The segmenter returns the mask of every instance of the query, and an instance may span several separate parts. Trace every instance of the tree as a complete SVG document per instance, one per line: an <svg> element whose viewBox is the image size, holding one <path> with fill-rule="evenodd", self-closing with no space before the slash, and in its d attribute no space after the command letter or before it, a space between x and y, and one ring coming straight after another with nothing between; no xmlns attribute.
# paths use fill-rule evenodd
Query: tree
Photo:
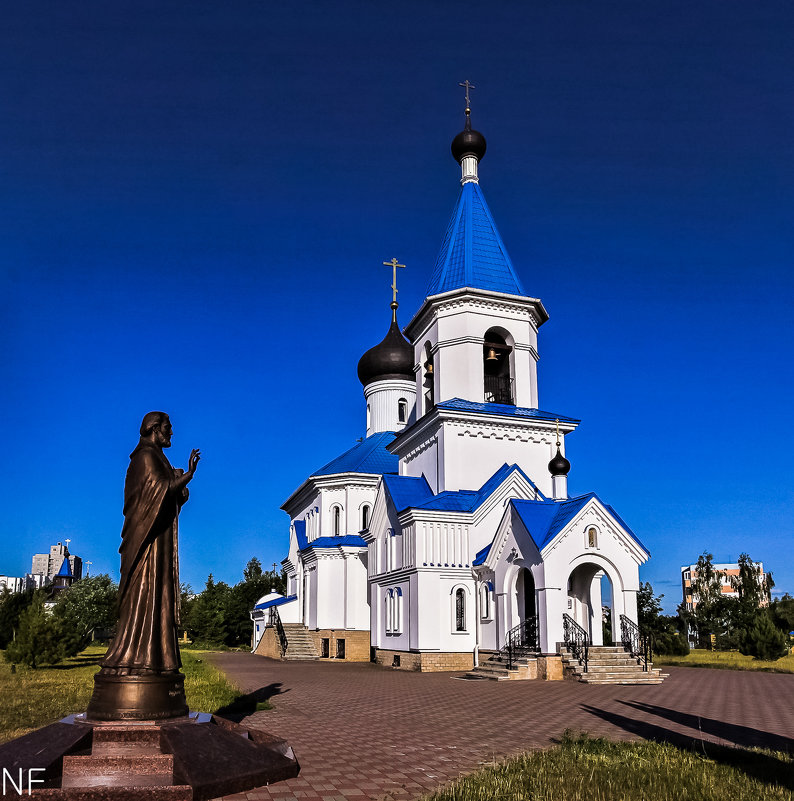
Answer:
<svg viewBox="0 0 794 801"><path fill-rule="evenodd" d="M67 655L74 655L86 645L91 631L95 628L111 629L118 620L117 609L118 587L107 574L100 574L95 576L84 578L76 582L67 590L58 596L53 612L65 632L71 632L74 643L67 651Z"/></svg>
<svg viewBox="0 0 794 801"><path fill-rule="evenodd" d="M637 603L638 625L641 630L651 633L653 633L659 629L659 621L662 611L662 606L661 601L664 595L655 596L652 585L648 582L641 582L639 588L637 595Z"/></svg>
<svg viewBox="0 0 794 801"><path fill-rule="evenodd" d="M219 646L224 644L226 638L225 611L226 603L230 588L223 582L215 582L212 574L209 574L204 590L193 600L188 614L184 620L184 626L193 641L212 646Z"/></svg>
<svg viewBox="0 0 794 801"><path fill-rule="evenodd" d="M226 634L225 643L230 646L251 645L253 624L249 615L258 599L272 591L282 593L286 583L284 575L276 576L274 572L264 573L257 558L253 557L247 564L243 572L243 580L231 588L227 601L226 612Z"/></svg>
<svg viewBox="0 0 794 801"><path fill-rule="evenodd" d="M739 649L742 654L753 656L755 659L773 661L789 653L787 634L776 627L767 611L763 610L758 612L752 626L741 632L739 639Z"/></svg>
<svg viewBox="0 0 794 801"><path fill-rule="evenodd" d="M794 598L787 593L771 602L769 609L770 615L777 628L779 628L785 632L789 632L794 631Z"/></svg>
<svg viewBox="0 0 794 801"><path fill-rule="evenodd" d="M31 589L21 592L12 592L5 587L0 597L0 649L4 649L13 639L18 628L21 614L33 601L35 590Z"/></svg>
<svg viewBox="0 0 794 801"><path fill-rule="evenodd" d="M652 585L648 582L641 582L637 595L638 621L640 629L650 635L652 639L652 648L655 653L663 654L686 655L689 651L689 645L686 636L682 633L685 628L685 623L679 617L662 615L662 604L663 594L655 596Z"/></svg>
<svg viewBox="0 0 794 801"><path fill-rule="evenodd" d="M699 641L701 647L710 647L710 635L717 637L724 635L727 629L727 619L729 615L729 605L722 591L725 573L713 567L713 554L705 552L699 556L692 578L692 592L695 608L690 614L690 618L697 632Z"/></svg>
<svg viewBox="0 0 794 801"><path fill-rule="evenodd" d="M38 591L30 605L20 614L19 627L15 640L9 643L4 656L9 662L26 665L34 669L43 664L55 664L65 658L66 650L63 633L59 623L44 607L45 592Z"/></svg>
<svg viewBox="0 0 794 801"><path fill-rule="evenodd" d="M733 599L730 610L732 627L736 633L737 642L742 633L748 631L755 626L760 609L769 605L771 597L771 589L774 584L770 573L761 578L761 566L754 562L747 553L742 553L738 558L739 575L731 578L731 585L738 594L738 599Z"/></svg>

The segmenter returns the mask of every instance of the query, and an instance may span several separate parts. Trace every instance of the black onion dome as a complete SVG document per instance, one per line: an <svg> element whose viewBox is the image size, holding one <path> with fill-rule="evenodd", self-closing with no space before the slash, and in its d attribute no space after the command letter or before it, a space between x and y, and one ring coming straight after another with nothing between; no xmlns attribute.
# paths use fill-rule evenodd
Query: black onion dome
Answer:
<svg viewBox="0 0 794 801"><path fill-rule="evenodd" d="M548 470L552 476L560 476L567 475L570 470L571 466L570 462L562 455L558 445L556 454L548 465Z"/></svg>
<svg viewBox="0 0 794 801"><path fill-rule="evenodd" d="M475 156L479 161L484 157L486 150L486 139L480 132L471 129L470 117L467 115L465 128L453 140L451 146L451 151L454 158L459 162L466 156Z"/></svg>
<svg viewBox="0 0 794 801"><path fill-rule="evenodd" d="M413 349L403 336L397 323L395 313L388 331L382 342L367 351L359 361L357 370L359 379L364 387L377 380L393 379L415 380Z"/></svg>

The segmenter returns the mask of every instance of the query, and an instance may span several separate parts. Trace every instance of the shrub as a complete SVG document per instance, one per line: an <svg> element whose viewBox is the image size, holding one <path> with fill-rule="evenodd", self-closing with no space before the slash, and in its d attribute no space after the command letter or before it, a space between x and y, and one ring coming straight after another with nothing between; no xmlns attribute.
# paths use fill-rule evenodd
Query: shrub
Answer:
<svg viewBox="0 0 794 801"><path fill-rule="evenodd" d="M43 664L56 664L65 657L67 644L61 626L45 609L43 596L39 596L21 613L19 620L19 628L15 640L9 643L4 656L9 662L26 665L34 669Z"/></svg>
<svg viewBox="0 0 794 801"><path fill-rule="evenodd" d="M741 632L739 639L739 647L740 653L752 656L756 659L768 661L774 661L788 653L788 638L784 632L776 628L768 614L761 612L756 617L755 621L751 627Z"/></svg>
<svg viewBox="0 0 794 801"><path fill-rule="evenodd" d="M673 631L666 631L654 636L653 649L655 653L668 655L685 656L690 653L690 648L688 640L683 634Z"/></svg>

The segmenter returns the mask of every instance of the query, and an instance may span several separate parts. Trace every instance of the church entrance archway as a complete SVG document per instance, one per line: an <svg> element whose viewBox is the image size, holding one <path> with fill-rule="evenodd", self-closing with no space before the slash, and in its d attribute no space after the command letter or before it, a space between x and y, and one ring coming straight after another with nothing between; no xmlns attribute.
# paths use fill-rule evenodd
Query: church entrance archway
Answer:
<svg viewBox="0 0 794 801"><path fill-rule="evenodd" d="M615 589L608 573L599 565L588 562L577 566L569 575L567 587L567 614L586 631L592 645L611 645L619 636L619 625L616 620L614 599Z"/></svg>
<svg viewBox="0 0 794 801"><path fill-rule="evenodd" d="M516 599L519 622L535 619L536 614L536 601L535 584L530 570L526 568L521 568L518 573L516 580Z"/></svg>

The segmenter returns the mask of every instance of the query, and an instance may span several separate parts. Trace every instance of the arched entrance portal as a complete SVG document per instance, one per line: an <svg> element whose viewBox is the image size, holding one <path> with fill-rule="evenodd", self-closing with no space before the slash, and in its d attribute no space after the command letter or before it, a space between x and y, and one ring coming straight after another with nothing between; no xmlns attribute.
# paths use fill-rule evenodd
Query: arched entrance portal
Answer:
<svg viewBox="0 0 794 801"><path fill-rule="evenodd" d="M519 622L523 622L527 620L533 620L536 615L536 597L534 581L530 570L526 568L521 568L518 574L516 582L516 597Z"/></svg>
<svg viewBox="0 0 794 801"><path fill-rule="evenodd" d="M600 566L592 563L584 563L575 568L569 576L567 590L567 612L588 634L592 645L611 645L619 636L619 629L616 629L614 596L615 589L609 576Z"/></svg>

